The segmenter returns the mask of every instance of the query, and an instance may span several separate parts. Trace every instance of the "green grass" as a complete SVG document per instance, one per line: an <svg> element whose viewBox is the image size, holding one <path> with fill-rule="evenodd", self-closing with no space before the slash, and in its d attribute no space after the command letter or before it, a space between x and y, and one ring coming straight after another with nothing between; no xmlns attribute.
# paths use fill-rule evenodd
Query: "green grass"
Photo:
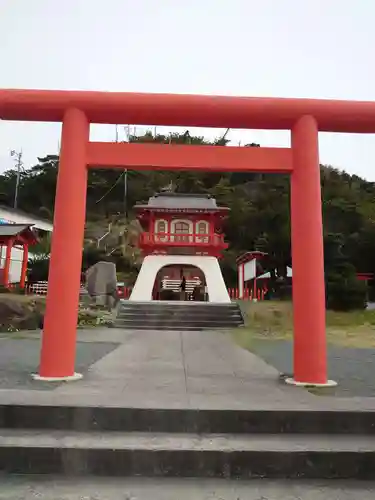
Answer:
<svg viewBox="0 0 375 500"><path fill-rule="evenodd" d="M245 327L236 330L233 334L237 342L245 348L250 349L253 341L257 339L282 340L282 339L291 340L293 337L293 325L292 304L289 302L261 301L263 302L244 302L240 305L245 314ZM365 311L339 312L327 311L327 339L328 343L345 346L366 348L371 347L375 348L375 311Z"/></svg>

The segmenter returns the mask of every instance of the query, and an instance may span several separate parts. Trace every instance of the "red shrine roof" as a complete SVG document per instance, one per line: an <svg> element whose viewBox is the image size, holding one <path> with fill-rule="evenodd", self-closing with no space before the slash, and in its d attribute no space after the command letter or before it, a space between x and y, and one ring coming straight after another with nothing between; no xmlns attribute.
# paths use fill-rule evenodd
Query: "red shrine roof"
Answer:
<svg viewBox="0 0 375 500"><path fill-rule="evenodd" d="M6 244L10 239L14 239L14 245L25 244L32 245L38 243L38 238L36 234L31 227L34 225L26 224L0 224L0 244Z"/></svg>
<svg viewBox="0 0 375 500"><path fill-rule="evenodd" d="M215 213L220 212L225 213L229 211L229 207L221 207L217 206L216 199L208 194L194 194L176 193L162 192L150 197L147 204L138 204L133 208L138 211L161 212L208 212Z"/></svg>

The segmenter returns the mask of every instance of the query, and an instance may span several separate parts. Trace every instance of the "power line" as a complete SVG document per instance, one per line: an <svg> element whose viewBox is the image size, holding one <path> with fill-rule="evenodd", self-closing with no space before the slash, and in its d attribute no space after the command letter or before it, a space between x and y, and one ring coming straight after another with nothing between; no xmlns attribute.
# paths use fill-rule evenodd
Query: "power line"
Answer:
<svg viewBox="0 0 375 500"><path fill-rule="evenodd" d="M123 171L115 182L110 188L100 199L96 201L96 204L100 203L114 188L119 182L124 174L124 172Z"/></svg>

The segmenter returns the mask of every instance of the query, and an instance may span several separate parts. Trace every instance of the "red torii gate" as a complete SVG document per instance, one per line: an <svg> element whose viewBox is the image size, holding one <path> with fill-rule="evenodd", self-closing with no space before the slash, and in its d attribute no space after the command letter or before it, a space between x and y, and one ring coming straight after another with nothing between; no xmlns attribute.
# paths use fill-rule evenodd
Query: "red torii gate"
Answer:
<svg viewBox="0 0 375 500"><path fill-rule="evenodd" d="M75 372L76 333L80 283L82 248L85 219L87 176L88 168L175 169L276 172L290 173L291 179L291 201L294 327L294 379L290 383L327 385L324 269L320 177L318 146L318 131L365 133L375 133L375 102L368 102L267 98L69 91L19 90L0 90L0 119L7 120L62 122L61 150L57 184L47 303L42 344L39 377L48 380L72 379L80 377ZM252 148L142 144L97 143L89 141L90 123L124 123L174 126L255 129L281 129L292 130L292 148Z"/></svg>

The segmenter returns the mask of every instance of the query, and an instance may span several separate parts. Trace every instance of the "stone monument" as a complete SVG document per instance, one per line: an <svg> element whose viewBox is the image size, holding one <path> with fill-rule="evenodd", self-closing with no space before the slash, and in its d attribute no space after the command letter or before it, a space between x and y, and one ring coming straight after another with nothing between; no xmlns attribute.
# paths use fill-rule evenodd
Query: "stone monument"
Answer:
<svg viewBox="0 0 375 500"><path fill-rule="evenodd" d="M105 306L110 310L116 306L118 300L117 293L117 284L116 267L113 262L99 261L88 269L86 272L86 285L87 291L90 297L96 305Z"/></svg>

